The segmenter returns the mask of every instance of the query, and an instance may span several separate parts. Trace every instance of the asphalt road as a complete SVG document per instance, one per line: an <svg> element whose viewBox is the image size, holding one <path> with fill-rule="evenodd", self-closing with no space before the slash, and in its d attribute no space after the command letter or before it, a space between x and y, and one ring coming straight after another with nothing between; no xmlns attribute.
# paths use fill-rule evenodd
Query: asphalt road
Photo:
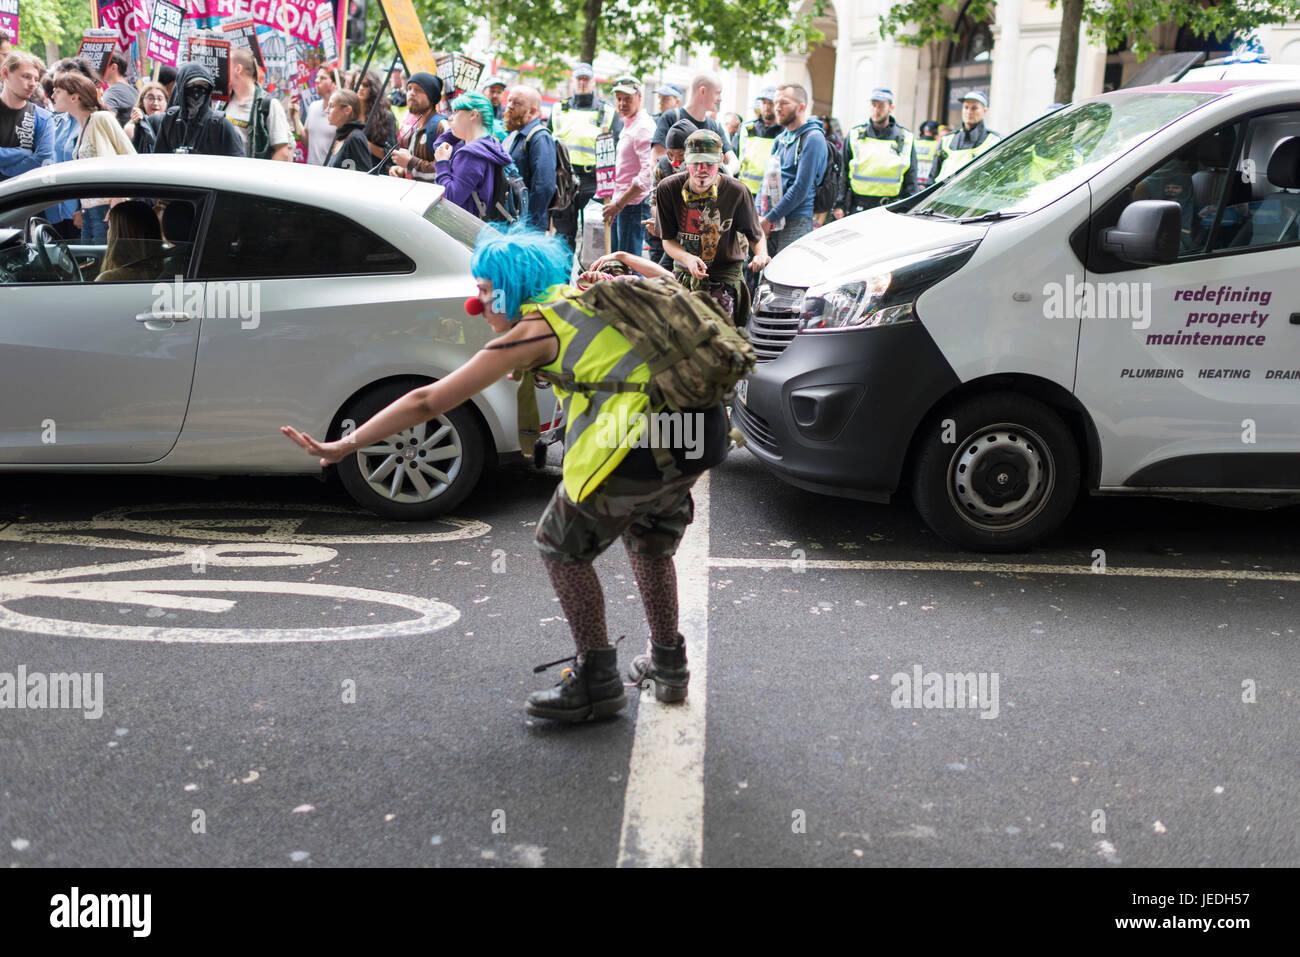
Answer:
<svg viewBox="0 0 1300 957"><path fill-rule="evenodd" d="M532 541L535 523L558 478L558 470L501 472L447 521L402 526L353 510L340 489L309 479L0 477L0 673L102 673L102 717L74 710L0 708L0 865L527 866L643 864L790 865L1300 866L1297 658L1300 509L1252 512L1156 500L1088 500L1045 546L1011 557L961 553L931 535L908 504L872 505L808 494L775 480L745 451L711 472L678 568L694 678L687 707L636 701L610 721L563 727L524 716L525 695L558 679L531 669L573 650ZM598 564L622 663L641 650L646 632L629 566L618 544ZM979 701L923 693L948 675L973 675Z"/></svg>

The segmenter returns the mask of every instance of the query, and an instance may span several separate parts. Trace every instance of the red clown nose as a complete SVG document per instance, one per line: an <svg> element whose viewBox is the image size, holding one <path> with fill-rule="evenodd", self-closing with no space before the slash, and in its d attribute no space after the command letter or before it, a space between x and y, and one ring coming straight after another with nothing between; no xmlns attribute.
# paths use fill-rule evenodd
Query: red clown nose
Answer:
<svg viewBox="0 0 1300 957"><path fill-rule="evenodd" d="M483 305L480 299L476 297L470 297L465 302L464 308L467 314L472 315L478 315L483 313L484 309Z"/></svg>

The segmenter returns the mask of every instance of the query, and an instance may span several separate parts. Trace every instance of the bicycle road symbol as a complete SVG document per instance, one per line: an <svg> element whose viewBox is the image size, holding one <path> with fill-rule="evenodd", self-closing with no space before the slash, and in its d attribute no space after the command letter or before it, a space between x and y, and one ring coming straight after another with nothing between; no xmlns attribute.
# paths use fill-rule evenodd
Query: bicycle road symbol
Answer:
<svg viewBox="0 0 1300 957"><path fill-rule="evenodd" d="M384 534L302 534L304 517L201 518L139 519L128 516L151 512L265 510L266 506L244 502L114 508L84 522L28 523L0 529L0 541L68 545L169 553L156 558L0 575L0 628L50 636L174 643L239 644L342 641L424 634L448 627L461 617L458 609L443 601L376 589L305 582L209 579L205 578L65 581L194 564L198 555L206 567L291 567L327 563L339 555L329 544L413 544L446 542L480 537L491 529L485 522L453 518L439 520L449 531ZM407 610L416 616L394 622L302 628L222 628L124 625L35 616L15 611L7 604L25 598L53 598L218 614L235 609L238 601L193 593L231 593L293 595L380 604ZM358 515L344 508L310 505L293 511ZM105 535L113 531L160 537L153 540Z"/></svg>

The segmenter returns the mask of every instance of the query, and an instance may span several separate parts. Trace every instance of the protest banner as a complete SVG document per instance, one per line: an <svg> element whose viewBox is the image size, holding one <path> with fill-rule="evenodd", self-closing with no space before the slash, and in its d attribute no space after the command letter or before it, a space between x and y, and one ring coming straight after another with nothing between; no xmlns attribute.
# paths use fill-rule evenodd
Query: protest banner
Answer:
<svg viewBox="0 0 1300 957"><path fill-rule="evenodd" d="M16 46L19 33L19 0L0 0L0 39L7 39Z"/></svg>
<svg viewBox="0 0 1300 957"><path fill-rule="evenodd" d="M424 72L441 74L430 49L424 28L410 0L379 0L395 45L409 73ZM461 89L473 89L472 85ZM340 3L341 8L347 4Z"/></svg>
<svg viewBox="0 0 1300 957"><path fill-rule="evenodd" d="M242 20L223 23L221 29L226 34L233 47L241 47L250 49L253 54L258 66L265 67L255 23L251 18Z"/></svg>
<svg viewBox="0 0 1300 957"><path fill-rule="evenodd" d="M436 75L443 81L444 91L449 97L460 93L473 91L476 87L483 70L484 64L467 56L458 53L441 55L436 61ZM415 72L408 61L408 68Z"/></svg>
<svg viewBox="0 0 1300 957"><path fill-rule="evenodd" d="M100 29L112 30L118 38L117 45L123 50L127 50L138 35L146 32L150 23L150 14L146 0L95 0Z"/></svg>
<svg viewBox="0 0 1300 957"><path fill-rule="evenodd" d="M186 61L203 64L215 79L212 100L222 102L229 101L229 56L231 45L228 40L204 36L194 36L189 39Z"/></svg>
<svg viewBox="0 0 1300 957"><path fill-rule="evenodd" d="M180 55L185 9L173 0L154 0L154 8L146 48L146 55L149 59L175 67Z"/></svg>
<svg viewBox="0 0 1300 957"><path fill-rule="evenodd" d="M595 150L595 170L596 186L595 197L604 199L612 197L614 193L615 155L615 146L613 134L609 132L603 132L596 137Z"/></svg>
<svg viewBox="0 0 1300 957"><path fill-rule="evenodd" d="M84 57L101 76L106 67L112 54L117 49L119 37L118 32L115 28L87 29L83 34L82 40L77 53L77 57Z"/></svg>

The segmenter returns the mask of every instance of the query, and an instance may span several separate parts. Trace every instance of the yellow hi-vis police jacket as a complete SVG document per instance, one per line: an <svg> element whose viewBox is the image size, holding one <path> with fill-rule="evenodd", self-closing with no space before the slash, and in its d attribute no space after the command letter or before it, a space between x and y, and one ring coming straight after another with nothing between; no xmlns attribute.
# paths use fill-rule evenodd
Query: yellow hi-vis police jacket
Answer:
<svg viewBox="0 0 1300 957"><path fill-rule="evenodd" d="M909 131L900 129L901 137L882 139L870 137L864 124L852 130L850 141L852 159L849 169L850 190L857 195L893 197L899 195L905 176L912 163L913 136Z"/></svg>
<svg viewBox="0 0 1300 957"><path fill-rule="evenodd" d="M599 134L610 131L615 111L606 101L595 99L591 109L577 109L570 100L557 104L552 113L552 131L555 138L564 143L569 153L571 164L575 166L592 167L596 162L596 139Z"/></svg>
<svg viewBox="0 0 1300 957"><path fill-rule="evenodd" d="M758 135L755 123L751 122L742 127L739 179L755 196L758 194L769 157L776 137L762 137Z"/></svg>

